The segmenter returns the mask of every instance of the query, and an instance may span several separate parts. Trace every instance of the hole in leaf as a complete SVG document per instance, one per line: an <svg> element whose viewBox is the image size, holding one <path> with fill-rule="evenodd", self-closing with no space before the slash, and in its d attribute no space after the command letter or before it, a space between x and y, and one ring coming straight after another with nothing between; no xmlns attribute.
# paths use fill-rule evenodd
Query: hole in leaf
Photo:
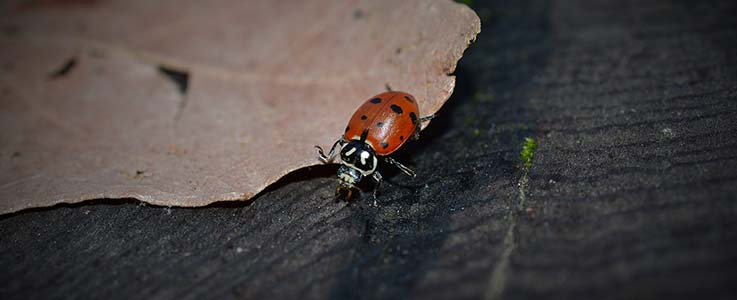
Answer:
<svg viewBox="0 0 737 300"><path fill-rule="evenodd" d="M353 14L354 19L360 19L364 17L364 13L363 10L359 9L356 9Z"/></svg>
<svg viewBox="0 0 737 300"><path fill-rule="evenodd" d="M49 79L56 79L64 76L71 72L77 64L77 60L73 57L68 60L57 70L49 74Z"/></svg>
<svg viewBox="0 0 737 300"><path fill-rule="evenodd" d="M166 76L170 80L174 82L177 86L180 93L184 95L187 93L189 78L188 72L184 72L164 67L163 65L158 67L159 72Z"/></svg>

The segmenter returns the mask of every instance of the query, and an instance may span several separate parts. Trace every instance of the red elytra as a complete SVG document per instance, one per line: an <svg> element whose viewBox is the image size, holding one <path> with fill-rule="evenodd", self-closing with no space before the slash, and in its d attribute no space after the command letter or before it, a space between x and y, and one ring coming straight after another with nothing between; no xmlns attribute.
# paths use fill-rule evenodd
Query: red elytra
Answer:
<svg viewBox="0 0 737 300"><path fill-rule="evenodd" d="M413 96L404 92L390 91L375 96L363 103L352 116L345 130L344 139L348 141L361 139L361 135L367 130L365 142L371 146L377 155L382 156L389 155L397 150L411 137L419 130L420 122L418 105Z"/></svg>

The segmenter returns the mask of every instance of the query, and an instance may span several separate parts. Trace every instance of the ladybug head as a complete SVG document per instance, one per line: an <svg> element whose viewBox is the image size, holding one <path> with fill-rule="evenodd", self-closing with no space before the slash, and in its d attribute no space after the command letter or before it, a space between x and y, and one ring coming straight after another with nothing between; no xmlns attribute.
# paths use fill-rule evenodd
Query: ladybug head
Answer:
<svg viewBox="0 0 737 300"><path fill-rule="evenodd" d="M345 165L341 165L338 170L338 181L339 185L345 188L355 188L355 184L359 182L363 177L363 175L355 169L351 167Z"/></svg>
<svg viewBox="0 0 737 300"><path fill-rule="evenodd" d="M363 177L363 175L355 169L344 165L340 165L338 172L338 185L336 188L335 194L336 198L344 197L346 200L350 200L353 190L358 188L354 184L360 181Z"/></svg>

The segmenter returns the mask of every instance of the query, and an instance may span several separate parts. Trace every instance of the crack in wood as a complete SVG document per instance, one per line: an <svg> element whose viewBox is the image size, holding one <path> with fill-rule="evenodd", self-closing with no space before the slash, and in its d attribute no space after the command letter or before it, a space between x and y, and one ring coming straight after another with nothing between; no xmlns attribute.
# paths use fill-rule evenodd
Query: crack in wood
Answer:
<svg viewBox="0 0 737 300"><path fill-rule="evenodd" d="M516 234L516 229L519 218L518 212L524 209L526 198L526 190L529 182L528 169L524 169L523 174L518 183L518 201L517 206L510 209L507 214L507 219L511 220L503 241L503 251L492 271L484 298L487 299L501 299L506 286L507 278L508 280L510 258L517 246Z"/></svg>

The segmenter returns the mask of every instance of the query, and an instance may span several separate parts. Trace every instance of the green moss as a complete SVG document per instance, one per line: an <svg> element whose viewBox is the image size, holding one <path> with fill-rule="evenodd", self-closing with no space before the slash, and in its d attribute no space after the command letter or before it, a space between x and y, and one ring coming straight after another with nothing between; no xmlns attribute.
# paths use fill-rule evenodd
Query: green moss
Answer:
<svg viewBox="0 0 737 300"><path fill-rule="evenodd" d="M473 115L469 115L465 117L464 116L464 121L466 125L470 125L468 126L474 125L478 123L478 119L474 116Z"/></svg>
<svg viewBox="0 0 737 300"><path fill-rule="evenodd" d="M482 92L478 91L473 94L471 98L474 103L481 104L485 104L493 102L495 98L493 93L487 92Z"/></svg>
<svg viewBox="0 0 737 300"><path fill-rule="evenodd" d="M530 137L526 137L520 153L520 158L524 167L526 171L531 167L537 145L535 139Z"/></svg>

